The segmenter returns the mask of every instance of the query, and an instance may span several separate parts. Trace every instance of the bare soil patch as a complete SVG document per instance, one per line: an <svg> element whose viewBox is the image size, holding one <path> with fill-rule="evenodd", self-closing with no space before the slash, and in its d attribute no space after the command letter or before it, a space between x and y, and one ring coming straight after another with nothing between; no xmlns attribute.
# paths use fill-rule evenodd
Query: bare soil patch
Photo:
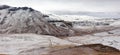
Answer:
<svg viewBox="0 0 120 55"><path fill-rule="evenodd" d="M105 46L98 44L94 44L92 45L85 45L72 48L69 48L56 51L52 51L48 54L46 55L120 55L120 51L119 51L116 49L111 47Z"/></svg>

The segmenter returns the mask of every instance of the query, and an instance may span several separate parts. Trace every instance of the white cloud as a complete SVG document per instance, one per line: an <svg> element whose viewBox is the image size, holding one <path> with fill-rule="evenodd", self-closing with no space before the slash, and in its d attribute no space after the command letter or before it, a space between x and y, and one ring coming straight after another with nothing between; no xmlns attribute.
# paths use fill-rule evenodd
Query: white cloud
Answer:
<svg viewBox="0 0 120 55"><path fill-rule="evenodd" d="M0 4L5 4L13 6L26 6L31 7L37 10L46 10L51 11L62 10L66 10L69 11L67 10L72 11L84 11L99 12L119 12L120 8L119 6L120 4L120 0L0 0Z"/></svg>

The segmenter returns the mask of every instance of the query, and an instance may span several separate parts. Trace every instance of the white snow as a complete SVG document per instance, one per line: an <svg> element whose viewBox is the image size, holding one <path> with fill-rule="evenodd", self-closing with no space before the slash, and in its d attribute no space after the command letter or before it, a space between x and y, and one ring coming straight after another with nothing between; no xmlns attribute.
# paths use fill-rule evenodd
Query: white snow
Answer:
<svg viewBox="0 0 120 55"><path fill-rule="evenodd" d="M100 44L112 47L117 49L120 50L120 36L109 36L105 37L91 36L83 36L79 37L70 37L65 39L74 43L83 44L81 45L94 44Z"/></svg>
<svg viewBox="0 0 120 55"><path fill-rule="evenodd" d="M49 48L53 46L65 46L66 45L71 46L75 46L76 44L69 42L65 40L59 39L53 36L40 35L32 34L10 34L8 35L0 35L0 54L6 54L17 55L21 54L28 55L39 55L48 51L48 47Z"/></svg>
<svg viewBox="0 0 120 55"><path fill-rule="evenodd" d="M96 17L88 16L70 15L55 15L55 14L50 15L49 14L50 18L45 18L48 20L62 20L66 21L75 22L77 23L75 24L81 24L81 21L83 26L78 25L74 26L73 27L73 28L69 30L69 27L67 28L56 27L47 23L47 22L44 17L43 19L43 14L37 11L33 11L31 12L28 10L20 10L22 9L15 11L7 11L10 9L2 9L4 10L0 10L0 32L6 33L10 33L15 31L20 33L23 32L24 31L25 33L35 33L37 32L37 34L6 34L8 35L2 34L0 36L0 54L18 55L38 55L42 54L47 53L50 48L56 46L66 46L68 47L73 46L77 46L91 44L101 44L105 45L110 46L119 50L120 50L120 29L116 29L113 27L120 27L120 21L119 21L112 19L103 19ZM74 34L74 33L75 30L80 31L84 30L87 31L96 30L100 30L109 29L110 27L115 29L116 30L102 32L100 33L96 33L91 35L79 36L68 37L64 39L60 39L56 37L52 36L42 35L36 35L41 33L45 34L66 35L70 34L70 35ZM98 22L101 24L111 24L107 26L98 26L94 25ZM59 25L64 23L56 23L57 26L61 26ZM27 28L30 27L30 26L33 27L30 29ZM25 32L24 30L27 30L25 29L29 29ZM83 25L85 24L86 26ZM73 30L74 28L74 31Z"/></svg>
<svg viewBox="0 0 120 55"><path fill-rule="evenodd" d="M67 40L71 42L80 44L84 45L91 44L101 44L115 48L119 50L120 50L120 29L114 29L116 30L112 30L107 32L96 33L92 35L78 36L68 37L64 39Z"/></svg>
<svg viewBox="0 0 120 55"><path fill-rule="evenodd" d="M112 22L111 26L120 27L120 21L117 21L113 23Z"/></svg>
<svg viewBox="0 0 120 55"><path fill-rule="evenodd" d="M50 16L50 19L48 20L58 20L71 21L95 21L97 19L101 19L97 17L88 16L84 15L83 16L75 15L57 15L53 14L48 16Z"/></svg>
<svg viewBox="0 0 120 55"><path fill-rule="evenodd" d="M62 35L63 36L69 35L70 31L69 33L70 30L64 28L60 28L56 26L49 24L42 13L31 8L25 7L10 7L8 8L0 9L0 33L3 33L1 34L6 33L31 33L40 34L44 34L58 36ZM64 32L65 31L67 32Z"/></svg>
<svg viewBox="0 0 120 55"><path fill-rule="evenodd" d="M116 30L107 31L107 32L95 33L94 36L100 36L102 37L107 36L105 37L110 36L120 36L120 29L114 29Z"/></svg>

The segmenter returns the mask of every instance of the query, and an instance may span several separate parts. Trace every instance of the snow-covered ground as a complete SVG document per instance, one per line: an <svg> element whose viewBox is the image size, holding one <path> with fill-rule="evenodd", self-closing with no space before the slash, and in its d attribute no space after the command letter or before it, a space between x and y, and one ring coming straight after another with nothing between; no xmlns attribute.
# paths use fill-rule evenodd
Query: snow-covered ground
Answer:
<svg viewBox="0 0 120 55"><path fill-rule="evenodd" d="M120 19L114 19L112 18L108 19L104 18L106 19L96 17L88 16L69 15L58 15L52 14L48 16L50 17L43 17L43 14L30 8L24 7L20 8L10 7L4 8L4 6L2 7L0 7L1 8L0 13L0 33L3 33L1 34L0 35L0 54L18 55L37 55L44 54L50 51L52 47L53 48L63 48L83 45L92 44L100 44L110 46L119 50L120 50ZM57 35L61 35L70 36L68 35L72 36L73 33L73 36L76 32L80 33L83 31L84 33L88 32L95 32L91 34L86 34L82 36L80 36L66 37L63 39L57 38ZM4 33L37 33L35 34L7 34L7 35ZM56 23L56 26L52 25L46 21L54 21L52 22L61 21ZM56 37L54 36L47 36L48 34L51 35L56 35ZM68 26L68 24L72 26L73 27L65 26L67 24ZM36 34L40 34L40 35L38 35ZM41 34L45 34L43 35L41 35ZM99 32L100 31L102 32Z"/></svg>
<svg viewBox="0 0 120 55"><path fill-rule="evenodd" d="M0 54L4 54L17 55L38 55L47 53L48 50L53 47L57 46L61 47L59 46L63 46L66 47L64 46L71 47L69 46L73 46L77 45L73 43L68 41L57 38L53 36L40 35L32 34L11 34L7 35L1 34L0 37Z"/></svg>
<svg viewBox="0 0 120 55"><path fill-rule="evenodd" d="M97 17L87 16L83 15L85 16L73 15L58 15L53 14L49 15L52 21L53 20L58 20L71 21L83 21L87 20L92 21L90 20L101 19Z"/></svg>
<svg viewBox="0 0 120 55"><path fill-rule="evenodd" d="M120 27L120 20L117 21L111 24L111 26Z"/></svg>
<svg viewBox="0 0 120 55"><path fill-rule="evenodd" d="M51 50L55 48L62 49L71 47L84 45L95 44L101 44L103 45L112 47L117 49L120 50L120 29L115 29L117 30L113 30L108 32L104 32L98 33L91 35L77 36L69 37L62 39L52 36L43 35L29 34L31 33L27 34L6 34L8 35L2 34L0 36L0 54L16 55L37 55L46 54Z"/></svg>
<svg viewBox="0 0 120 55"><path fill-rule="evenodd" d="M74 43L77 43L85 45L94 44L100 44L112 47L117 49L120 50L120 37L118 36L114 36L104 37L91 36L87 36L83 37L71 37L66 39Z"/></svg>
<svg viewBox="0 0 120 55"><path fill-rule="evenodd" d="M52 20L57 21L58 21L62 20L66 22L71 22L73 27L84 26L108 26L115 22L119 21L120 21L120 18L103 18L90 16L84 15L79 16L81 15L58 15L52 14L48 14L49 18L45 18L49 21L54 21ZM118 22L118 23L119 23L120 22Z"/></svg>
<svg viewBox="0 0 120 55"><path fill-rule="evenodd" d="M102 18L98 17L100 18L96 17L88 16L83 15L85 16L73 15L61 15L49 14L49 18L47 18L47 20L51 20L52 21L53 20L58 21L63 20L65 22L70 22L68 23L72 24L72 28L70 29L72 29L76 32L78 33L85 32L85 33L90 32L88 33L92 32L90 33L100 32L113 30L120 27L120 18ZM57 26L59 23L56 22L55 25ZM60 23L59 27L61 25Z"/></svg>
<svg viewBox="0 0 120 55"><path fill-rule="evenodd" d="M0 5L0 34L3 33L1 34L8 33L30 33L41 34L52 35L57 36L64 35L62 36L69 35L70 32L68 31L72 31L64 28L60 28L56 26L49 24L45 18L45 15L40 12L28 7L13 7L5 5Z"/></svg>
<svg viewBox="0 0 120 55"><path fill-rule="evenodd" d="M0 37L0 54L4 54L19 55L35 55L46 54L51 50L53 49L51 48L62 48L62 49L71 47L76 46L86 45L91 44L101 44L103 45L112 47L117 49L120 50L120 29L114 29L116 30L112 30L108 32L94 33L96 34L89 35L79 36L67 37L63 39L58 38L53 36L42 35L30 34L7 34L9 35L1 34Z"/></svg>
<svg viewBox="0 0 120 55"><path fill-rule="evenodd" d="M84 16L70 15L50 15L50 18L53 18L50 20L63 20L67 22L67 21L72 22L73 27L72 28L73 30L78 32L79 33L83 32L85 33L89 32L87 33L91 32L93 34L88 34L81 36L76 36L64 38L64 40L70 41L70 42L84 45L95 44L101 44L103 45L112 47L118 49L120 52L120 19L118 18L101 18L88 16Z"/></svg>
<svg viewBox="0 0 120 55"><path fill-rule="evenodd" d="M107 32L96 33L91 35L78 36L70 37L65 38L65 40L67 40L71 42L80 44L84 45L93 44L100 44L112 47L117 49L120 50L120 29L117 29Z"/></svg>

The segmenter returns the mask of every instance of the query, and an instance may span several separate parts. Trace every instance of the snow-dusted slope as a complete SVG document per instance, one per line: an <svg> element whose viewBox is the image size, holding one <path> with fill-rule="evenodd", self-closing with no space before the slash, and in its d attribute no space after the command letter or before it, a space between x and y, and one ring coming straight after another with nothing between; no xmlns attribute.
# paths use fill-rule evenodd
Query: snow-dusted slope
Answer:
<svg viewBox="0 0 120 55"><path fill-rule="evenodd" d="M74 43L77 43L85 45L94 44L100 44L112 47L118 49L120 52L120 37L118 36L113 36L105 37L91 36L86 36L82 37L71 37L66 39Z"/></svg>
<svg viewBox="0 0 120 55"><path fill-rule="evenodd" d="M120 21L117 21L113 23L112 22L111 26L118 27L120 27Z"/></svg>
<svg viewBox="0 0 120 55"><path fill-rule="evenodd" d="M39 55L47 53L49 50L52 50L52 48L63 48L75 46L77 44L71 43L71 42L60 39L53 36L40 35L32 34L12 34L6 35L2 34L1 36L0 34L0 54L16 55Z"/></svg>
<svg viewBox="0 0 120 55"><path fill-rule="evenodd" d="M40 34L55 35L59 36L62 35L69 35L69 33L70 33L68 29L60 28L54 26L48 23L46 19L44 17L42 13L31 8L25 7L12 7L4 5L0 6L0 33L33 33Z"/></svg>
<svg viewBox="0 0 120 55"><path fill-rule="evenodd" d="M54 20L57 21L61 20L67 22L71 22L73 27L74 25L75 27L78 26L107 26L113 23L114 22L118 21L119 20L120 20L119 18L114 19L116 18L102 18L90 16L84 15L79 16L81 15L58 15L52 14L48 14L50 18L47 18L47 20L52 21Z"/></svg>
<svg viewBox="0 0 120 55"><path fill-rule="evenodd" d="M96 33L91 35L77 36L65 38L65 40L71 41L71 42L80 44L84 45L93 44L100 44L112 47L118 49L120 52L120 29L114 29L116 30L112 30L107 32Z"/></svg>
<svg viewBox="0 0 120 55"><path fill-rule="evenodd" d="M73 15L59 15L51 14L49 15L52 21L53 20L58 20L71 21L95 21L97 19L101 19L97 17L87 16L83 15L85 16Z"/></svg>
<svg viewBox="0 0 120 55"><path fill-rule="evenodd" d="M103 45L112 47L117 49L120 50L120 37L119 35L113 36L110 34L111 36L108 37L108 35L104 35L102 32L101 35L90 35L73 37L69 37L64 39L60 39L53 36L40 35L32 34L11 34L7 35L3 34L0 35L0 54L17 55L39 55L46 54L51 50L55 48L55 49L59 48L57 49L62 49L71 47L84 45L93 44L101 44ZM119 30L115 30L110 32L114 32L114 34L120 31L120 30L118 31ZM105 36L100 36L103 35Z"/></svg>

